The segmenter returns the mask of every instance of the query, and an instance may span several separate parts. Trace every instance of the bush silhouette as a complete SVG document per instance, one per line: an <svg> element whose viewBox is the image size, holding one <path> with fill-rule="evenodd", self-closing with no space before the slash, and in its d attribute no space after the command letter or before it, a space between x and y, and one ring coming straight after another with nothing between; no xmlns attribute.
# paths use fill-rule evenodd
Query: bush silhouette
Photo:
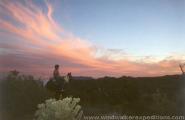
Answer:
<svg viewBox="0 0 185 120"><path fill-rule="evenodd" d="M11 71L4 80L0 81L0 93L1 91L0 109L3 116L0 117L2 117L5 119L7 120L13 118L14 120L18 119L19 120L21 119L19 118L27 115L34 114L37 105L47 99L51 97L50 93L46 90L43 84L40 79L36 79L32 76L28 75L20 75L19 72L15 71Z"/></svg>

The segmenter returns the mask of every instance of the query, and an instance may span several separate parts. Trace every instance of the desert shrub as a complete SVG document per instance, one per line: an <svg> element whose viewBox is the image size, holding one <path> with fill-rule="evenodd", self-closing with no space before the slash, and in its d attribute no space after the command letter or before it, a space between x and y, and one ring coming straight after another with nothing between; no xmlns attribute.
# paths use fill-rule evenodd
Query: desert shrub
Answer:
<svg viewBox="0 0 185 120"><path fill-rule="evenodd" d="M1 119L5 119L8 120L13 118L14 120L18 119L19 120L25 116L30 115L34 116L34 113L37 108L37 105L47 99L50 98L50 94L49 93L45 88L42 81L33 77L34 76L26 75L20 75L19 72L15 71L13 71L9 73L5 79L0 82L0 90L1 94L0 99L0 108L2 115L3 113L3 118Z"/></svg>
<svg viewBox="0 0 185 120"><path fill-rule="evenodd" d="M46 100L45 103L43 103L38 105L38 109L35 114L36 118L36 120L80 120L82 116L82 112L80 104L79 106L78 104L80 100L81 99L77 98L68 97L61 100L51 99Z"/></svg>
<svg viewBox="0 0 185 120"><path fill-rule="evenodd" d="M167 114L175 114L177 107L176 109L176 105L174 101L170 100L169 99L165 93L162 93L158 90L152 94L152 100L153 100L150 106L150 109L153 113L166 115Z"/></svg>

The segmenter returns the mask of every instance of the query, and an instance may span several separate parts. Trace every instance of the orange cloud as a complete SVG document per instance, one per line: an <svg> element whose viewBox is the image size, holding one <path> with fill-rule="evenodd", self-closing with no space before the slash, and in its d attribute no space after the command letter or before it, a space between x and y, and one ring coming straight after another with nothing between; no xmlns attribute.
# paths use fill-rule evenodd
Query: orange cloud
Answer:
<svg viewBox="0 0 185 120"><path fill-rule="evenodd" d="M108 75L119 76L123 75L140 76L152 76L168 74L176 74L180 72L178 68L178 63L183 59L164 59L157 62L149 62L145 59L139 62L134 58L125 57L125 53L115 50L107 50L106 48L104 53L101 52L101 48L97 47L88 41L77 37L68 32L62 27L53 19L52 14L54 11L51 4L46 2L47 11L46 13L40 8L30 1L26 1L24 4L19 2L9 1L1 1L0 4L1 9L0 16L0 29L2 33L6 36L10 35L17 39L23 41L29 45L29 47L24 47L23 45L18 44L12 40L13 44L11 43L5 43L7 44L12 44L3 48L1 44L2 49L10 49L10 47L15 50L19 49L24 53L23 56L30 55L29 58L20 57L27 60L21 62L20 66L30 60L34 62L34 67L32 67L32 71L36 71L35 69L42 71L45 71L50 69L47 64L56 64L53 62L57 62L64 61L60 64L67 64L68 66L64 65L63 70L67 72L70 71L75 74L82 75L86 75L101 76ZM5 55L0 54L0 56L3 60L2 59L1 63L5 64L3 69L7 69L6 65L10 64L17 64L14 62L9 60L11 57L7 55L4 57ZM51 60L46 62L48 63L40 66L41 61L47 61L44 59ZM100 51L100 55L97 58L97 52ZM35 60L34 56L41 59ZM15 58L15 61L19 62L19 60ZM27 62L32 65L32 62ZM6 15L6 18L2 17ZM9 17L9 20L5 19ZM17 58L17 55L13 56ZM39 66L39 68L35 67ZM42 55L43 59L41 57Z"/></svg>

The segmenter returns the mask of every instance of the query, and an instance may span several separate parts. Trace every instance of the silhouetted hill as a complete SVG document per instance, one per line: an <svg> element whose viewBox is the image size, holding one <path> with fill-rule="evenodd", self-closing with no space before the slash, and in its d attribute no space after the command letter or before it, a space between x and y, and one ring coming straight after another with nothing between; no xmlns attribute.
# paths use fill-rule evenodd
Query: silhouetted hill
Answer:
<svg viewBox="0 0 185 120"><path fill-rule="evenodd" d="M76 80L94 80L94 78L85 76L73 76L73 79Z"/></svg>

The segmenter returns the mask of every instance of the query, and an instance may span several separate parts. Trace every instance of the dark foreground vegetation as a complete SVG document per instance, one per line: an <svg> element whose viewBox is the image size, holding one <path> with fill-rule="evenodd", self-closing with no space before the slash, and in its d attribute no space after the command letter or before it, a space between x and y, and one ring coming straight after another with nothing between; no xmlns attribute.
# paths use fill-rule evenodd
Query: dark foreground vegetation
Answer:
<svg viewBox="0 0 185 120"><path fill-rule="evenodd" d="M109 114L122 115L122 114L133 115L184 115L185 105L185 79L180 75L171 75L173 76L151 77L144 77L140 78L126 77L116 78L110 77L106 77L93 80L72 80L69 85L65 93L66 96L80 97L81 101L80 103L83 108L84 114L88 115L101 114ZM9 73L8 77L0 81L0 111L0 115L2 120L30 120L32 119L37 108L37 105L42 102L49 98L54 97L53 93L47 90L42 81L31 76L19 75L16 71Z"/></svg>

